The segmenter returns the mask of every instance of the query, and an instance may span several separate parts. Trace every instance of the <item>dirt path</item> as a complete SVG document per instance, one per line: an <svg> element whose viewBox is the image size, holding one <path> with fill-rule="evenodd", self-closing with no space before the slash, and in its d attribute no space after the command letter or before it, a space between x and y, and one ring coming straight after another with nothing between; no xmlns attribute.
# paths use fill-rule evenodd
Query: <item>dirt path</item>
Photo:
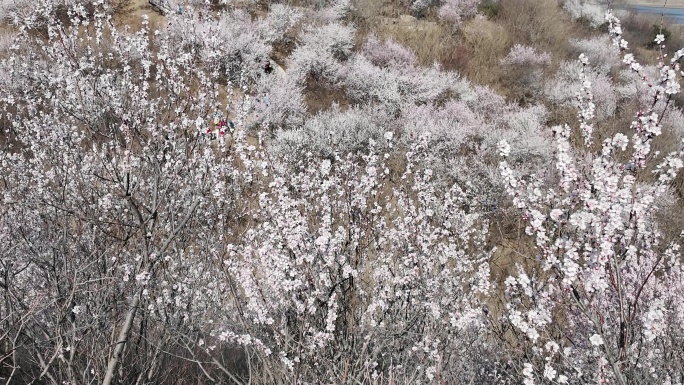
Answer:
<svg viewBox="0 0 684 385"><path fill-rule="evenodd" d="M143 15L147 15L148 17L151 29L157 28L165 22L166 18L159 12L146 0L131 0L128 10L118 15L114 18L116 24L120 26L128 25L134 30L139 29L142 25L142 19Z"/></svg>

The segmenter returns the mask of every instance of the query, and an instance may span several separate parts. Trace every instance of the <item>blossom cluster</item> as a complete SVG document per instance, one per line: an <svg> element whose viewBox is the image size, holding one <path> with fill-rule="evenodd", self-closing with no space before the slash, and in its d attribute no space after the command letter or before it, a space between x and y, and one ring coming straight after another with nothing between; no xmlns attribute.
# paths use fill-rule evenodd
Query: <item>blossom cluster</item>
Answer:
<svg viewBox="0 0 684 385"><path fill-rule="evenodd" d="M524 334L534 353L523 369L526 383L535 383L536 379L555 380L560 373L565 381L584 381L588 375L600 382L629 383L642 376L665 379L677 365L662 353L670 349L652 351L655 341L666 346L679 344L681 321L667 317L679 295L669 289L682 287L682 271L678 242L667 242L658 226L656 216L663 200L668 200L670 184L684 164L681 150L660 157L649 150L653 139L661 134L660 119L667 104L656 103L662 98L668 98L679 90L670 71L679 68L679 53L668 65L662 64L658 81L649 81L631 54L625 54L625 64L644 77L644 81L651 85L653 102L648 109L640 111L631 125L632 137L619 133L604 139L599 150L594 152L592 142L595 135L592 126L594 106L590 83L585 79L578 101L580 134L584 139L584 147L571 146L569 126L556 128L557 151L556 164L558 187L544 187L537 181L519 180L504 159L500 165L509 191L527 224L526 233L535 240L534 267L526 269L520 266L518 274L508 278L506 292L513 300L508 303L505 318L511 325ZM606 18L616 46L625 52L627 44L621 37L619 21L609 13ZM560 346L565 353L558 358L540 347L546 344ZM510 150L507 143L498 145L504 158ZM583 67L588 65L588 58L582 54L579 60ZM642 361L648 362L647 373L641 373ZM598 359L592 363L590 356Z"/></svg>

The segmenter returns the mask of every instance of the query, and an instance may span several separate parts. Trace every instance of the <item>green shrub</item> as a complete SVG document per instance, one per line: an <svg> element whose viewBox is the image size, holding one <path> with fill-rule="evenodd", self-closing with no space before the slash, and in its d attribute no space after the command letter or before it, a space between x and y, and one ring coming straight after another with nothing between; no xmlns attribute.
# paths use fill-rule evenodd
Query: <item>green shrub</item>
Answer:
<svg viewBox="0 0 684 385"><path fill-rule="evenodd" d="M653 24L650 34L651 38L647 45L649 49L657 48L658 46L654 41L657 35L660 34L664 35L665 41L670 41L672 36L671 31L666 28L662 26L657 24Z"/></svg>
<svg viewBox="0 0 684 385"><path fill-rule="evenodd" d="M498 0L483 0L480 5L478 10L489 19L493 19L496 18L499 12L500 5Z"/></svg>

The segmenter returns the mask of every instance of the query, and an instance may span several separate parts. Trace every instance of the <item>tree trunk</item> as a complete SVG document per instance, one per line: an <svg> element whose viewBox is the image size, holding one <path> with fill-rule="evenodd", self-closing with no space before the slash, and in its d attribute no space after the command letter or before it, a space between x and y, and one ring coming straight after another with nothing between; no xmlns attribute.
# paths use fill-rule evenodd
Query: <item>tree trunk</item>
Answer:
<svg viewBox="0 0 684 385"><path fill-rule="evenodd" d="M126 317L125 321L120 330L114 351L109 360L107 370L102 385L111 385L116 368L121 358L122 352L129 337L136 314L140 299L142 289L139 289L136 293L130 305L130 309Z"/></svg>

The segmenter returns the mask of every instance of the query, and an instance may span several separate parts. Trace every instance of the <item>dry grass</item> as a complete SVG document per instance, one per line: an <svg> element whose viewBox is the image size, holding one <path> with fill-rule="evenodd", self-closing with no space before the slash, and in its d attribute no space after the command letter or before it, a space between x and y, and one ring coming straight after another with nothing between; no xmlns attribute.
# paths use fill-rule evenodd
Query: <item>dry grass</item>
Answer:
<svg viewBox="0 0 684 385"><path fill-rule="evenodd" d="M285 37L274 42L272 47L271 58L276 64L285 69L287 66L287 59L296 47L294 36L287 33Z"/></svg>
<svg viewBox="0 0 684 385"><path fill-rule="evenodd" d="M0 24L0 59L6 57L9 52L10 47L12 44L18 33L18 29L13 27L14 26L8 25Z"/></svg>
<svg viewBox="0 0 684 385"><path fill-rule="evenodd" d="M432 21L426 21L414 18L408 15L403 15L399 18L380 18L378 21L377 32L379 37L383 39L390 38L414 51L420 65L429 66L436 62L441 63L451 58L452 53L459 44L458 40L445 28L437 23Z"/></svg>
<svg viewBox="0 0 684 385"><path fill-rule="evenodd" d="M361 47L366 41L369 34L374 34L382 39L391 39L415 51L419 65L428 66L439 63L447 70L460 70L464 68L466 63L464 49L460 40L451 29L437 22L434 10L424 13L424 17L416 18L406 2L399 0L355 0L352 14L348 21L354 24L357 28L357 48Z"/></svg>
<svg viewBox="0 0 684 385"><path fill-rule="evenodd" d="M516 43L530 45L538 49L551 53L555 56L561 56L569 50L569 39L582 32L578 25L571 20L570 16L565 14L560 8L557 1L553 0L510 0L501 2L497 20L497 24L505 28L509 35Z"/></svg>
<svg viewBox="0 0 684 385"><path fill-rule="evenodd" d="M304 96L305 103L307 107L307 111L313 115L321 111L326 110L333 106L333 104L337 104L342 110L346 110L349 106L345 90L342 88L333 88L326 82L309 77L307 80Z"/></svg>
<svg viewBox="0 0 684 385"><path fill-rule="evenodd" d="M133 0L108 0L107 3L111 8L115 14L124 14L128 13L132 11Z"/></svg>
<svg viewBox="0 0 684 385"><path fill-rule="evenodd" d="M498 91L501 91L501 86L498 82L500 74L499 60L505 56L508 52L512 43L509 33L501 24L479 17L466 24L462 31L464 40L470 52L470 58L468 68L466 74L469 79L477 83L486 84Z"/></svg>
<svg viewBox="0 0 684 385"><path fill-rule="evenodd" d="M354 10L358 17L368 20L374 20L378 17L385 17L396 18L403 14L411 14L410 10L402 0L356 0L352 2Z"/></svg>
<svg viewBox="0 0 684 385"><path fill-rule="evenodd" d="M569 40L573 38L583 38L593 33L589 27L579 25L563 12L555 0L509 0L500 2L495 16L491 20L480 16L466 23L461 32L466 52L460 57L466 56L465 64L467 77L474 82L486 85L509 98L519 99L520 87L517 82L520 77L499 65L500 60L506 55L514 44L530 45L539 51L551 54L553 59L551 69L555 68L561 61L574 59ZM551 76L553 71L546 70L544 76Z"/></svg>

